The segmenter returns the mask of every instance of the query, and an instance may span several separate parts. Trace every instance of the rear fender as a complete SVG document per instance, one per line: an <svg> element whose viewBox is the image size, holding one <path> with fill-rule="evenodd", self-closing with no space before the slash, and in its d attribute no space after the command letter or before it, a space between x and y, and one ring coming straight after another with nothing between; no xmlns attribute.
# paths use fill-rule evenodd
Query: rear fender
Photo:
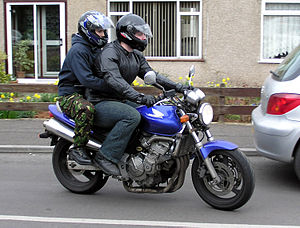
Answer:
<svg viewBox="0 0 300 228"><path fill-rule="evenodd" d="M216 141L208 142L204 144L202 148L200 150L202 155L205 160L211 152L215 150L234 150L238 148L239 147L235 144L227 141L218 140Z"/></svg>

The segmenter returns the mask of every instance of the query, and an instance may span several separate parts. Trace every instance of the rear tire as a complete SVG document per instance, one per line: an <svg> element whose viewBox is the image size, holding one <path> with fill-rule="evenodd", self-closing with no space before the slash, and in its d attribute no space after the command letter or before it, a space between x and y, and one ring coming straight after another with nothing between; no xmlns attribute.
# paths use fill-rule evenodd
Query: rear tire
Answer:
<svg viewBox="0 0 300 228"><path fill-rule="evenodd" d="M83 194L89 194L94 193L99 190L104 186L108 179L108 177L104 175L102 171L76 170L69 170L67 164L69 149L72 143L61 138L56 145L53 152L52 161L54 172L56 176L59 181L65 188L74 193Z"/></svg>
<svg viewBox="0 0 300 228"><path fill-rule="evenodd" d="M253 171L245 155L237 149L232 151L222 150L217 150L210 153L209 156L212 160L212 163L218 175L221 179L221 183L215 184L213 181L203 162L199 162L198 156L194 159L192 167L192 180L195 188L200 197L208 204L217 209L224 210L234 210L244 205L250 198L254 190L255 180Z"/></svg>
<svg viewBox="0 0 300 228"><path fill-rule="evenodd" d="M299 145L296 151L294 161L294 170L296 174L296 175L300 181L300 145Z"/></svg>

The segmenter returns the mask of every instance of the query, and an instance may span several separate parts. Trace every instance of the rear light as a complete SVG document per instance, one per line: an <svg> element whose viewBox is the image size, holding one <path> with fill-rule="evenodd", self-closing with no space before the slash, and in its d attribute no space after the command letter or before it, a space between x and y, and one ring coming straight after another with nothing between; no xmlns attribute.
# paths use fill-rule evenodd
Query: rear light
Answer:
<svg viewBox="0 0 300 228"><path fill-rule="evenodd" d="M281 115L286 113L292 110L300 105L300 94L274 94L270 97L267 108L267 112L268 114L277 115Z"/></svg>
<svg viewBox="0 0 300 228"><path fill-rule="evenodd" d="M52 118L55 116L49 111L49 117Z"/></svg>

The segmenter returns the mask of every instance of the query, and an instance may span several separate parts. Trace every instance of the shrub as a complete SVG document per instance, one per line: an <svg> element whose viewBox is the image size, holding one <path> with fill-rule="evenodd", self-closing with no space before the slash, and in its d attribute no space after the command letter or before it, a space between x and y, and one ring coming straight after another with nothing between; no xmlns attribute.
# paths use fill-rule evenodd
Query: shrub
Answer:
<svg viewBox="0 0 300 228"><path fill-rule="evenodd" d="M31 43L31 41L29 40L21 40L16 44L16 48L14 56L14 63L18 70L21 71L30 70L34 65L34 61L29 58L28 54L29 46Z"/></svg>
<svg viewBox="0 0 300 228"><path fill-rule="evenodd" d="M10 119L27 118L33 118L35 116L36 112L34 111L0 111L0 119Z"/></svg>
<svg viewBox="0 0 300 228"><path fill-rule="evenodd" d="M0 51L0 83L8 83L11 79L9 74L6 74L5 63L6 58L7 60L7 56L4 52Z"/></svg>

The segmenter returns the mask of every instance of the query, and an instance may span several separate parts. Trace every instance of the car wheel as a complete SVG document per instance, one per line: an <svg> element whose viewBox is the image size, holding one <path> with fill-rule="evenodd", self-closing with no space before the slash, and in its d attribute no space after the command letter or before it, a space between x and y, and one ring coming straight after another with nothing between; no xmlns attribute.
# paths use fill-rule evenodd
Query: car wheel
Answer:
<svg viewBox="0 0 300 228"><path fill-rule="evenodd" d="M300 181L300 145L299 145L296 150L294 162L294 169L297 176Z"/></svg>

